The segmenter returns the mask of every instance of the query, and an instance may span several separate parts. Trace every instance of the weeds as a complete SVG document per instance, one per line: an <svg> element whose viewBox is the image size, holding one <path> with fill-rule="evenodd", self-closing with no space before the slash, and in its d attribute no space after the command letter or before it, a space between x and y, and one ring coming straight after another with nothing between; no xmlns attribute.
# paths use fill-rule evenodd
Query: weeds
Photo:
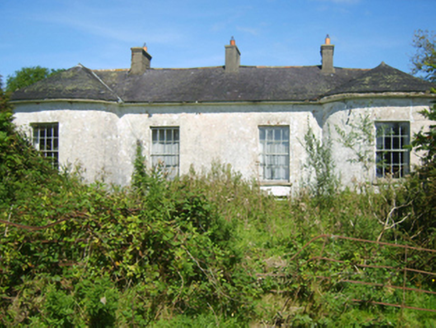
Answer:
<svg viewBox="0 0 436 328"><path fill-rule="evenodd" d="M308 122L308 129L304 137L304 141L303 145L307 155L306 163L303 167L307 173L307 177L303 178L307 181L302 181L302 186L308 188L311 195L318 197L323 196L329 196L335 194L338 189L340 182L335 170L335 165L332 152L332 141L330 137L330 132L322 141L316 137Z"/></svg>

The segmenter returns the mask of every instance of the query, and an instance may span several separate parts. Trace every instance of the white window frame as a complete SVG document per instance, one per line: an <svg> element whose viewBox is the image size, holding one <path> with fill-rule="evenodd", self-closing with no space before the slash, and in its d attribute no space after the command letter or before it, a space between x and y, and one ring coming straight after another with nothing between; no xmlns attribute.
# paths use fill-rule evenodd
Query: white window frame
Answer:
<svg viewBox="0 0 436 328"><path fill-rule="evenodd" d="M261 180L268 183L289 182L290 174L290 130L288 125L278 125L274 126L258 126L259 134L259 166Z"/></svg>
<svg viewBox="0 0 436 328"><path fill-rule="evenodd" d="M38 150L46 158L50 159L51 163L54 168L59 168L59 122L52 122L48 123L31 123L32 131L32 143L36 150Z"/></svg>
<svg viewBox="0 0 436 328"><path fill-rule="evenodd" d="M384 178L389 176L393 178L401 178L410 172L410 150L403 147L410 144L410 122L406 121L381 121L375 122L376 140L376 144L375 159L376 163L375 170L375 174L377 178Z"/></svg>
<svg viewBox="0 0 436 328"><path fill-rule="evenodd" d="M156 127L151 127L151 153L152 167L156 168L157 167L165 174L167 178L172 179L179 175L180 165L180 128L177 126L158 126Z"/></svg>

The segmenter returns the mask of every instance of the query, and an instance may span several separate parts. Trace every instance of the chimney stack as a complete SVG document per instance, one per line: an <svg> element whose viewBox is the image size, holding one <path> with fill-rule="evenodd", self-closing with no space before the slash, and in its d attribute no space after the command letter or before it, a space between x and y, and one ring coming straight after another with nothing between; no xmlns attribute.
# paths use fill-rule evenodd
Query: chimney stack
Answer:
<svg viewBox="0 0 436 328"><path fill-rule="evenodd" d="M240 61L240 57L241 53L236 45L234 38L232 37L230 41L230 45L226 45L225 48L225 72L228 73L236 73L239 71Z"/></svg>
<svg viewBox="0 0 436 328"><path fill-rule="evenodd" d="M335 69L334 68L333 63L334 45L330 45L331 41L329 35L327 35L325 40L325 44L321 45L322 68L322 73L335 73Z"/></svg>
<svg viewBox="0 0 436 328"><path fill-rule="evenodd" d="M146 69L150 68L150 63L152 58L150 54L147 52L147 48L145 42L143 47L132 47L131 50L132 55L131 60L131 68L129 73L132 74L143 74L146 70Z"/></svg>

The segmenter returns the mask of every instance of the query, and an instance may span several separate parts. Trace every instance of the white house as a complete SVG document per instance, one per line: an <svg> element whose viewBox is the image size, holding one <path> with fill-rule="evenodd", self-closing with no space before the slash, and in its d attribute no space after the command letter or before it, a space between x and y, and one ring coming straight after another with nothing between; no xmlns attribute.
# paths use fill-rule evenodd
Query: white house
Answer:
<svg viewBox="0 0 436 328"><path fill-rule="evenodd" d="M322 65L273 67L240 65L240 52L233 39L225 48L225 66L182 69L151 68L151 57L146 48L132 48L131 69L93 70L79 65L14 93L12 99L15 109L15 123L29 133L35 146L53 160L55 164L80 164L85 170L85 179L92 180L104 172L108 181L122 185L130 184L137 140L141 143L149 166L162 162L170 175L186 174L192 164L196 169L208 168L213 161L230 164L245 177L258 179L261 185L279 195L285 195L298 186L303 176L302 170L306 157L303 139L309 125L320 138L332 137L336 165L344 183L365 179L375 180L389 174L399 178L408 172L413 164L418 163L418 156L403 148L414 134L430 123L419 113L430 106L435 97L428 91L433 85L382 63L374 69L355 69L335 67L333 63L334 47L327 36L325 44L321 45ZM348 131L364 116L369 117L378 136L372 150L372 158L385 164L371 167L367 173L359 163L349 163L354 153L336 141L338 137L335 127Z"/></svg>

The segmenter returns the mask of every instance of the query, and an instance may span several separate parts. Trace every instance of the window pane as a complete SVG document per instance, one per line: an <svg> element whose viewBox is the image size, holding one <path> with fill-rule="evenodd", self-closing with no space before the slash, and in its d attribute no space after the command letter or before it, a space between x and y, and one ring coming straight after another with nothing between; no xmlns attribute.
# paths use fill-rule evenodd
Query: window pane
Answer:
<svg viewBox="0 0 436 328"><path fill-rule="evenodd" d="M274 137L275 135L274 139L277 141L281 140L282 138L281 139L282 131L279 129L275 129L274 132Z"/></svg>
<svg viewBox="0 0 436 328"><path fill-rule="evenodd" d="M264 128L260 128L259 130L260 134L260 141L264 141L265 139L265 130Z"/></svg>
<svg viewBox="0 0 436 328"><path fill-rule="evenodd" d="M167 130L166 139L167 143L171 143L173 140L173 131L171 130Z"/></svg>

